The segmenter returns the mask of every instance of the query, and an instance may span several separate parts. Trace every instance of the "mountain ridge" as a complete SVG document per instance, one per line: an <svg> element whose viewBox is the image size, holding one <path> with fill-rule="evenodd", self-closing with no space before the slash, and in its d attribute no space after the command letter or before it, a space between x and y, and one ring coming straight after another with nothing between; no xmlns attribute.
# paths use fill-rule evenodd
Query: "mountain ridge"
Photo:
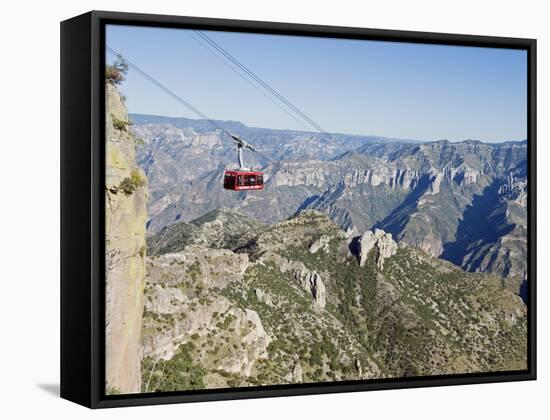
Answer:
<svg viewBox="0 0 550 420"><path fill-rule="evenodd" d="M189 222L179 222L165 227L157 234L147 237L147 247L148 255L159 255L171 252L179 252L191 245L202 245L211 248L218 248L235 249L245 245L256 235L266 229L267 226L250 217L224 207L220 207L209 212L200 217Z"/></svg>
<svg viewBox="0 0 550 420"><path fill-rule="evenodd" d="M504 277L519 277L523 283L527 280L527 265L522 253L521 242L526 230L527 141L494 144L471 140L455 143L447 140L421 143L386 142L382 141L358 142L355 138L344 144L355 151L346 152L321 139L302 134L281 136L272 132L267 137L251 131L249 140L263 153L259 156L252 153L246 154L247 163L264 171L265 190L252 193L236 193L221 188L223 171L235 161L235 150L215 132L207 131L201 134L169 125L141 124L139 120L131 129L145 141L138 149L138 161L150 181L150 196L148 229L151 234L178 221L190 221L218 207L225 206L269 224L277 223L306 209L316 209L326 213L343 228L359 232L374 228L381 228L391 233L397 240L423 249L435 257L445 258L471 271L492 271ZM462 242L473 235L465 231L473 226L463 217L471 215L492 184L496 190L489 205L494 211L483 215L485 224L495 223L495 214L503 215L498 223L517 227L499 230L499 236L494 238L479 238L467 246ZM496 253L487 249L499 249ZM515 174L510 183L509 176Z"/></svg>
<svg viewBox="0 0 550 420"><path fill-rule="evenodd" d="M213 131L213 126L208 120L202 119L196 119L184 117L169 117L158 115L149 114L131 113L129 115L133 122L138 125L153 124L164 124L185 127L196 127L207 132ZM246 129L263 131L268 132L283 133L287 132L290 133L312 135L319 135L318 131L306 130L300 130L280 128L269 128L253 126L249 126L239 121L229 120L221 120L213 119L212 121L225 128L232 128L240 130ZM413 139L406 139L372 135L333 132L331 135L350 137L356 137L381 141L411 143L418 143L424 141Z"/></svg>

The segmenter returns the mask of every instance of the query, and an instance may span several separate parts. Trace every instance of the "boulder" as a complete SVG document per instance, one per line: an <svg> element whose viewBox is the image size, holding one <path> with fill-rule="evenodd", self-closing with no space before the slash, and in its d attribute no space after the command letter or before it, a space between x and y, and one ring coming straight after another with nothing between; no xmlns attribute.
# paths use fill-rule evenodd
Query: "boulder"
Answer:
<svg viewBox="0 0 550 420"><path fill-rule="evenodd" d="M298 361L294 366L293 372L292 376L295 383L299 383L303 381L303 374L301 365Z"/></svg>
<svg viewBox="0 0 550 420"><path fill-rule="evenodd" d="M323 235L310 246L309 251L314 254L315 253L320 250L327 252L329 251L329 247L330 237L326 236L327 235Z"/></svg>
<svg viewBox="0 0 550 420"><path fill-rule="evenodd" d="M310 291L315 305L318 309L324 309L326 302L326 289L321 277L317 272L308 270L301 264L294 267L292 271L294 277L303 288Z"/></svg>

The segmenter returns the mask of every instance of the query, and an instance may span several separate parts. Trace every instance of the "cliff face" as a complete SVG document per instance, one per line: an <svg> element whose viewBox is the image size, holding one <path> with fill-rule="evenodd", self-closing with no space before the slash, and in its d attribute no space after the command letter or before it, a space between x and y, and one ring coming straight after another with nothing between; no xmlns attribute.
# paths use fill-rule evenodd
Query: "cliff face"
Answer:
<svg viewBox="0 0 550 420"><path fill-rule="evenodd" d="M140 355L143 306L143 292L145 277L145 260L146 246L145 239L146 209L148 194L146 177L138 167L135 155L135 140L127 131L128 119L127 110L121 95L114 86L108 83L106 89L106 183L105 187L106 283L106 393L128 393L139 392L141 384Z"/></svg>

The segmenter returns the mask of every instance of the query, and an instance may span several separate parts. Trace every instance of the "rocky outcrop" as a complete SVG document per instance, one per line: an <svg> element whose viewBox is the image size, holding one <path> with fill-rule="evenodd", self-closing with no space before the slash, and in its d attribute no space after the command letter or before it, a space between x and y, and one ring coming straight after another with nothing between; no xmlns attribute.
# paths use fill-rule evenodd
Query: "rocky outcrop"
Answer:
<svg viewBox="0 0 550 420"><path fill-rule="evenodd" d="M408 191L416 187L420 178L419 171L410 169L406 167L385 165L372 165L372 167L364 170L353 170L344 176L343 183L348 188L353 188L362 184L366 184L374 187L382 185L386 185L394 189L402 189Z"/></svg>
<svg viewBox="0 0 550 420"><path fill-rule="evenodd" d="M147 266L147 282L163 284L167 286L175 287L183 281L192 282L195 286L208 289L225 287L228 283L241 280L244 273L250 264L248 254L238 254L226 249L211 249L196 245L186 247L185 252L172 253L159 256L151 256Z"/></svg>
<svg viewBox="0 0 550 420"><path fill-rule="evenodd" d="M181 345L191 343L196 350L195 359L203 368L248 377L257 361L267 357L267 347L271 341L257 312L247 308L238 308L218 292L232 282L241 282L248 263L247 255L236 255L227 250L213 250L190 247L183 253L169 254L152 258L148 264L148 272L143 332L143 354L155 360L171 360ZM213 345L211 339L214 334L219 341ZM269 299L260 292L263 299Z"/></svg>
<svg viewBox="0 0 550 420"><path fill-rule="evenodd" d="M441 172L436 172L430 180L428 190L426 194L430 195L434 195L439 194L440 190L441 183L445 175Z"/></svg>
<svg viewBox="0 0 550 420"><path fill-rule="evenodd" d="M294 278L302 287L310 292L315 306L320 309L324 309L326 302L326 289L321 277L317 272L308 270L302 262L290 262L278 267L284 272L289 268Z"/></svg>
<svg viewBox="0 0 550 420"><path fill-rule="evenodd" d="M210 212L190 222L180 222L165 227L158 233L150 236L147 241L148 255L158 255L182 251L189 245L200 245L210 248L221 248L234 249L244 246L268 227L249 217L227 208L221 207Z"/></svg>
<svg viewBox="0 0 550 420"><path fill-rule="evenodd" d="M259 260L260 263L274 263L279 270L283 273L290 272L295 280L301 287L309 292L316 308L320 309L324 309L326 302L326 287L321 277L316 271L310 270L300 261L291 261L275 253L268 251Z"/></svg>
<svg viewBox="0 0 550 420"><path fill-rule="evenodd" d="M355 362L355 367L357 370L359 374L359 376L362 376L363 373L361 361L358 359L356 359Z"/></svg>
<svg viewBox="0 0 550 420"><path fill-rule="evenodd" d="M257 313L249 309L242 310L235 307L225 298L220 296L210 299L208 304L201 304L199 299L187 297L180 289L169 287L156 287L149 293L150 299L147 300L143 346L144 357L150 357L154 359L171 360L180 345L189 342L197 343L205 341L214 331L217 337L227 336L228 340L219 342L223 344L217 351L220 357L213 357L208 348L200 349L196 360L205 368L249 376L255 362L267 356L266 351L271 339L267 334Z"/></svg>
<svg viewBox="0 0 550 420"><path fill-rule="evenodd" d="M300 282L311 291L315 306L320 309L324 308L326 304L326 289L321 277L317 272L313 271L314 272L308 272L296 275Z"/></svg>
<svg viewBox="0 0 550 420"><path fill-rule="evenodd" d="M146 208L148 196L146 177L137 165L135 155L135 139L126 131L128 119L126 107L120 94L114 86L106 84L106 168L105 203L106 285L106 368L106 393L131 393L140 392L141 375L140 370L140 344L143 308L143 289L145 278L145 240Z"/></svg>
<svg viewBox="0 0 550 420"><path fill-rule="evenodd" d="M321 250L325 253L329 251L329 247L330 237L326 236L327 235L323 235L318 239L310 246L309 251L314 254L318 251Z"/></svg>
<svg viewBox="0 0 550 420"><path fill-rule="evenodd" d="M450 178L462 187L468 185L477 183L479 178L482 174L482 171L470 167L464 164L462 164L455 168L451 169Z"/></svg>
<svg viewBox="0 0 550 420"><path fill-rule="evenodd" d="M298 362L297 362L294 367L292 377L293 375L293 382L296 383L301 383L303 380L303 370L300 363Z"/></svg>
<svg viewBox="0 0 550 420"><path fill-rule="evenodd" d="M375 229L375 231L367 231L358 239L359 251L358 249L360 266L364 266L368 256L371 250L375 249L376 253L376 262L379 268L383 268L384 260L396 254L398 247L396 242L392 239L392 235L390 233L386 233L380 229Z"/></svg>
<svg viewBox="0 0 550 420"><path fill-rule="evenodd" d="M314 162L314 161L305 166L300 162L292 162L286 163L273 173L270 181L273 185L278 187L287 186L299 186L301 185L319 187L318 188L326 187L327 181L324 168L327 165L322 162Z"/></svg>
<svg viewBox="0 0 550 420"><path fill-rule="evenodd" d="M270 295L265 293L262 289L257 288L254 292L259 302L265 303L266 305L271 306L274 304Z"/></svg>
<svg viewBox="0 0 550 420"><path fill-rule="evenodd" d="M431 165L425 170L412 169L405 163L395 161L390 163L386 161L384 165L379 162L373 162L372 167L364 170L359 170L355 169L345 175L343 179L343 184L348 188L353 188L363 184L369 185L374 187L382 185L385 185L393 189L398 189L406 191L411 191L419 185L423 175L428 174L430 177L430 183L428 193L433 195L439 193L439 188L443 179L452 180L462 187L477 182L482 172L463 163L455 167L451 165L438 169ZM411 162L411 167L418 163L409 158Z"/></svg>
<svg viewBox="0 0 550 420"><path fill-rule="evenodd" d="M503 184L499 189L500 201L504 203L511 202L523 207L527 207L527 179L525 176L521 177L515 176L511 172Z"/></svg>

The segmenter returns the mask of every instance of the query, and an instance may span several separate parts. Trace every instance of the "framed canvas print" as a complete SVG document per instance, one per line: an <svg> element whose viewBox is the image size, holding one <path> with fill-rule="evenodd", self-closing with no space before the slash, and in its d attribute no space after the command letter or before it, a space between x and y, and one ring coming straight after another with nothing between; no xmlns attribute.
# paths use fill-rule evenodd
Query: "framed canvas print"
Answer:
<svg viewBox="0 0 550 420"><path fill-rule="evenodd" d="M535 270L536 40L103 12L91 12L61 23L61 171L62 221L61 396L90 408L524 380L536 379L535 336L536 276Z"/></svg>

